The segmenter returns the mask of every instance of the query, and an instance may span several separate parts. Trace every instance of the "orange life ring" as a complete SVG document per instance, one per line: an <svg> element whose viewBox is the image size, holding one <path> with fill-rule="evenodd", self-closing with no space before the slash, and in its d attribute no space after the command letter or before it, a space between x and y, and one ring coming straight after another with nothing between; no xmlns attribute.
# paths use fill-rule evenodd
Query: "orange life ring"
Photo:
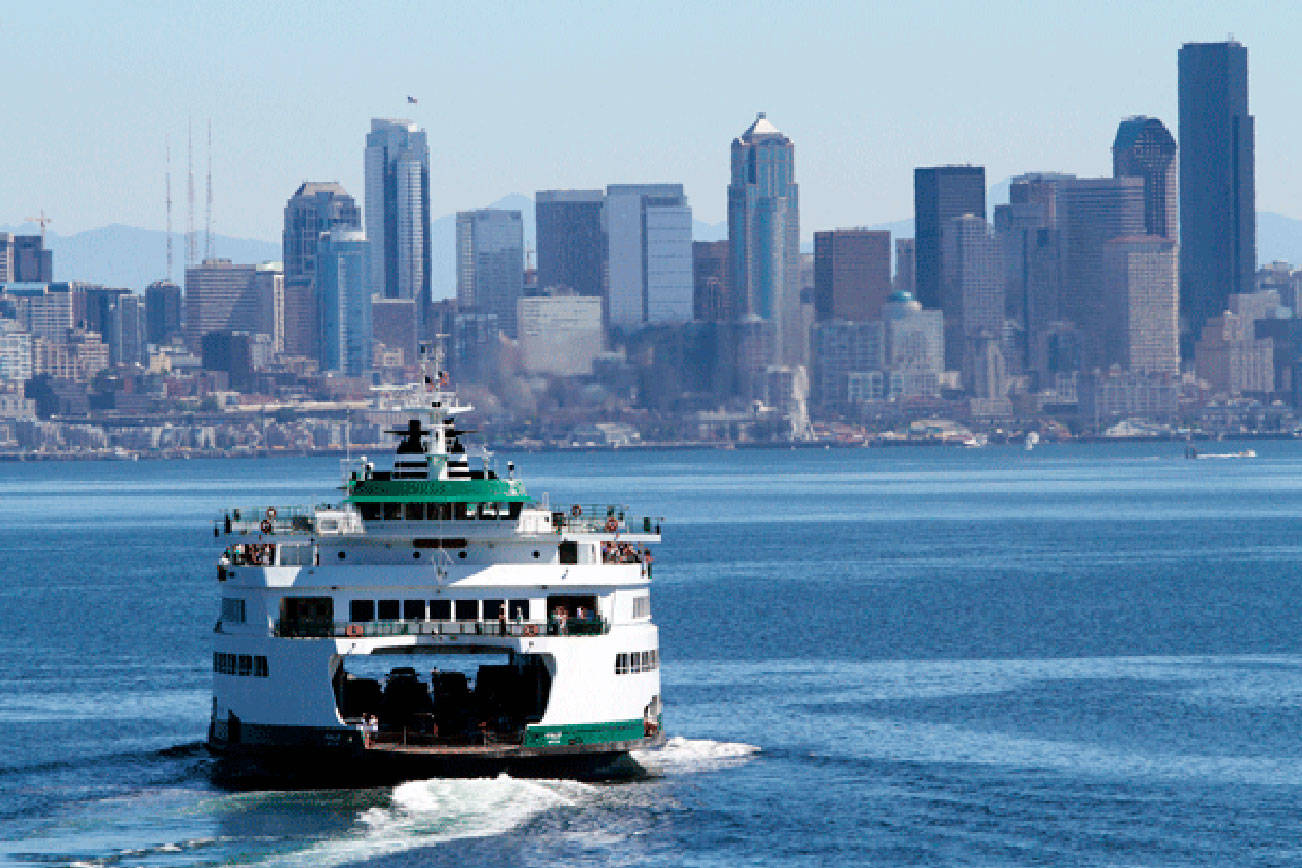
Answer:
<svg viewBox="0 0 1302 868"><path fill-rule="evenodd" d="M612 516L607 519L605 526L606 531L613 533L618 530L618 520Z"/></svg>
<svg viewBox="0 0 1302 868"><path fill-rule="evenodd" d="M265 515L268 520L272 520L276 518L277 514L277 510L273 507L268 507L265 512Z"/></svg>
<svg viewBox="0 0 1302 868"><path fill-rule="evenodd" d="M264 519L261 523L260 528L262 533L269 534L273 532L273 523L268 519Z"/></svg>
<svg viewBox="0 0 1302 868"><path fill-rule="evenodd" d="M535 636L538 634L537 625L525 625L523 628L522 635L527 636Z"/></svg>
<svg viewBox="0 0 1302 868"><path fill-rule="evenodd" d="M347 624L345 631L345 635L349 637L359 637L363 636L363 629L361 625L357 624Z"/></svg>
<svg viewBox="0 0 1302 868"><path fill-rule="evenodd" d="M574 504L571 509L571 515L576 518L582 516L582 507L578 504Z"/></svg>

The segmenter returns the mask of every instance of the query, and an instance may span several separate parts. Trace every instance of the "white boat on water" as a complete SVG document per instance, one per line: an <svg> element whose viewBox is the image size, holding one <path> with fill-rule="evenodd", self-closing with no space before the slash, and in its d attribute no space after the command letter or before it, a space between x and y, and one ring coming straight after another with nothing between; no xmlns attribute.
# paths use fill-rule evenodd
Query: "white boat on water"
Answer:
<svg viewBox="0 0 1302 868"><path fill-rule="evenodd" d="M1040 435L1036 431L1031 431L1026 433L1024 441L1024 447L1025 451L1032 451L1040 441Z"/></svg>
<svg viewBox="0 0 1302 868"><path fill-rule="evenodd" d="M210 749L234 766L305 773L326 780L399 779L444 775L526 774L602 777L618 767L630 750L662 744L658 633L650 609L651 545L660 541L660 520L631 516L622 504L552 506L529 496L510 463L501 477L489 457L471 458L453 421L462 408L451 391L427 385L406 426L390 431L400 437L392 465L382 470L366 458L346 463L340 504L292 508L269 506L227 511L216 530L228 539L218 570L222 611L214 632ZM403 664L367 678L354 670L389 659Z"/></svg>
<svg viewBox="0 0 1302 868"><path fill-rule="evenodd" d="M1242 450L1237 452L1200 452L1192 448L1190 448L1188 457L1200 460L1237 459L1253 459L1259 457L1255 450L1251 449Z"/></svg>

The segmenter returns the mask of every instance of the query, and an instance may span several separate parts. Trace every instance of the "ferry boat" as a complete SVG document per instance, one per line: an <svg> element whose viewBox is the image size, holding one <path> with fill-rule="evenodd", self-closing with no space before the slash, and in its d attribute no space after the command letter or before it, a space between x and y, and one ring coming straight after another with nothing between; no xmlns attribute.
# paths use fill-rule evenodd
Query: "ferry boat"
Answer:
<svg viewBox="0 0 1302 868"><path fill-rule="evenodd" d="M406 425L388 431L398 437L395 457L386 469L365 458L344 462L342 503L309 507L264 506L226 511L214 531L228 542L217 569L222 603L214 634L212 710L208 744L229 774L272 772L343 781L496 774L601 777L628 773L628 751L663 745L658 635L650 610L651 545L660 541L660 519L633 516L620 504L565 504L530 498L510 462L503 477L489 454L467 449L454 419L467 411L441 377L425 379Z"/></svg>

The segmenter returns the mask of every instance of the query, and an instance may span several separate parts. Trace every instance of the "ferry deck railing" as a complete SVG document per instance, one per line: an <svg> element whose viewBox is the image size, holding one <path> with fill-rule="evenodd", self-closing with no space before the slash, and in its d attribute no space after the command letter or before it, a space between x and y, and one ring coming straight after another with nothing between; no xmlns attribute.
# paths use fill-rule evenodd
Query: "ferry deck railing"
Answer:
<svg viewBox="0 0 1302 868"><path fill-rule="evenodd" d="M594 618L557 620L553 618L546 621L509 621L504 625L495 621L458 621L384 620L364 622L290 621L277 620L274 626L274 635L281 638L365 638L430 635L523 638L546 636L598 636L608 634L611 626L606 619Z"/></svg>

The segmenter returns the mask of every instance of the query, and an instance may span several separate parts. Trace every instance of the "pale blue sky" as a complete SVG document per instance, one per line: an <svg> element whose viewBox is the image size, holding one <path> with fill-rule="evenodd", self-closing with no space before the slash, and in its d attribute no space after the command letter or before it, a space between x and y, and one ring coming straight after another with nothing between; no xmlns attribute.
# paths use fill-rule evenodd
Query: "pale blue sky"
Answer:
<svg viewBox="0 0 1302 868"><path fill-rule="evenodd" d="M992 183L1018 171L1059 170L1095 176L1110 172L1109 149L1118 119L1130 114L1154 114L1176 129L1176 53L1181 42L1237 38L1249 48L1252 110L1257 119L1258 208L1302 217L1302 167L1290 155L1302 135L1296 84L1302 80L1302 6L1292 3L1155 2L783 3L351 3L313 2L113 3L51 1L0 5L0 52L8 75L0 112L0 226L46 209L60 234L114 222L163 228L163 138L173 143L175 227L184 228L186 117L195 119L198 199L202 210L204 124L214 124L214 229L222 234L277 239L284 201L303 179L339 180L361 201L363 139L372 116L412 116L430 131L434 215L480 206L510 192L646 181L682 181L700 220L716 222L725 215L729 141L761 110L796 142L803 231L910 217L912 166L944 162L984 163Z"/></svg>

